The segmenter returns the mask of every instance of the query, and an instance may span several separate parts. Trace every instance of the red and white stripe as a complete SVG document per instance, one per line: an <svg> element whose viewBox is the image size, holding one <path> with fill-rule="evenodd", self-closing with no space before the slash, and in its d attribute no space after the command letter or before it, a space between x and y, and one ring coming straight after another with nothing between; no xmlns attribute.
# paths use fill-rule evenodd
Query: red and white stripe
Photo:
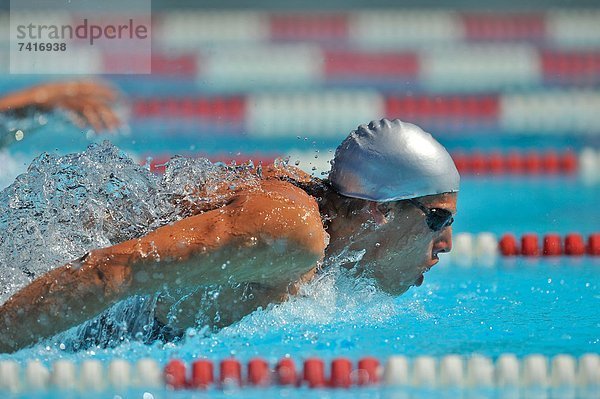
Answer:
<svg viewBox="0 0 600 399"><path fill-rule="evenodd" d="M257 137L325 135L342 138L359 124L382 117L397 118L416 123L437 134L463 131L475 128L484 129L500 128L507 133L550 134L600 134L600 92L591 90L551 91L517 94L471 95L429 95L403 96L387 95L369 90L328 90L296 93L261 93L242 96L224 96L187 98L138 99L133 102L134 118L142 119L154 117L185 119L214 122L217 130L224 126L237 127L237 131Z"/></svg>
<svg viewBox="0 0 600 399"><path fill-rule="evenodd" d="M265 41L274 42L307 41L354 44L364 46L389 47L413 47L425 44L479 41L530 42L574 46L595 45L600 44L600 12L596 10L556 10L536 12L459 12L448 10L394 10L342 12L305 12L279 13L226 11L174 12L160 15L159 22L154 28L158 41L169 46L194 46L200 43L238 42L243 43Z"/></svg>
<svg viewBox="0 0 600 399"><path fill-rule="evenodd" d="M600 44L600 11L596 9L559 9L536 12L482 12L443 10L388 9L375 11L369 10L346 12L266 12L242 10L188 10L154 13L152 29L155 43L165 48L194 48L203 44L244 44L262 42L317 42L354 44L364 46L389 47L397 48L401 46L413 47L427 44L482 41L529 42L566 46L587 46ZM39 12L19 12L15 10L12 15L16 18L20 15L31 16L42 14L51 25L57 20L61 25L81 21L75 13L50 10ZM146 20L148 15L131 15L137 21ZM1 24L2 30L7 32L3 40L9 37L8 24ZM8 13L0 13L0 20L8 20Z"/></svg>
<svg viewBox="0 0 600 399"><path fill-rule="evenodd" d="M477 354L463 356L454 354L437 357L423 355L410 358L402 355L393 355L382 361L374 357L362 357L356 362L344 357L333 358L326 373L325 361L317 357L307 358L301 363L286 357L274 364L262 358L252 358L245 365L234 357L215 362L209 359L194 360L190 366L178 359L172 360L161 369L157 361L148 358L132 363L121 358L105 362L92 359L84 360L78 368L71 360L61 359L47 367L38 360L29 361L22 365L12 360L0 360L0 392L11 394L41 392L48 390L59 392L116 392L142 388L148 391L157 393L172 390L254 389L271 387L337 389L382 386L401 388L454 389L462 390L488 388L505 389L531 389L537 394L548 388L564 388L593 389L600 384L600 357L593 352L576 357L564 354L549 356L529 354L520 359L510 353L503 353L495 359Z"/></svg>
<svg viewBox="0 0 600 399"><path fill-rule="evenodd" d="M344 81L366 83L390 82L391 87L399 82L410 82L418 87L441 92L484 92L510 88L537 88L549 84L584 86L600 84L600 49L540 49L528 44L516 44L464 45L404 51L400 50L332 50L309 44L277 44L273 45L252 45L241 48L224 47L213 50L154 52L149 60L137 54L107 53L99 49L80 47L71 49L73 57L51 57L43 68L59 73L70 71L85 74L97 74L148 68L154 77L174 77L196 81L206 87L230 91L251 88L302 88ZM15 60L14 69L20 73L36 72L25 54ZM8 56L6 48L2 53Z"/></svg>
<svg viewBox="0 0 600 399"><path fill-rule="evenodd" d="M600 49L568 50L543 50L528 44L482 44L439 47L405 51L393 50L332 50L311 44L276 44L272 45L252 45L241 48L227 47L215 49L165 53L155 51L151 59L152 73L158 76L173 76L197 80L205 86L229 89L242 89L250 87L302 87L349 80L364 82L411 82L421 87L439 91L487 91L510 87L537 87L549 83L582 85L600 83ZM125 69L143 61L133 55L114 55L97 53L103 57L100 62L93 57L87 62L89 71L107 72L116 68ZM60 61L65 69L69 60Z"/></svg>

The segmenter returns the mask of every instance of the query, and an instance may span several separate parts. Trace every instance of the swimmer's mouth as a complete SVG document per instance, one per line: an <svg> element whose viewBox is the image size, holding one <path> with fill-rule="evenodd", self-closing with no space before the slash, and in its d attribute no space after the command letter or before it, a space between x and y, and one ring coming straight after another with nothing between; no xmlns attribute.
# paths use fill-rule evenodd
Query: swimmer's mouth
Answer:
<svg viewBox="0 0 600 399"><path fill-rule="evenodd" d="M423 272L417 279L415 282L415 286L419 287L423 284L424 278L424 274L428 271L439 262L439 256L436 254L432 254L432 261L433 261Z"/></svg>

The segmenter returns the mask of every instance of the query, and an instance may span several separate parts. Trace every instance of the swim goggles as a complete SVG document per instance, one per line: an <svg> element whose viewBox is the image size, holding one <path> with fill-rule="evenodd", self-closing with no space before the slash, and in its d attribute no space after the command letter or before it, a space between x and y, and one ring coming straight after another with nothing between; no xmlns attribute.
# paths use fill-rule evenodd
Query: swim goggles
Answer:
<svg viewBox="0 0 600 399"><path fill-rule="evenodd" d="M440 231L446 227L450 226L454 222L453 214L446 209L438 208L427 208L421 203L413 199L406 200L425 213L426 217L426 222L429 228L433 231Z"/></svg>

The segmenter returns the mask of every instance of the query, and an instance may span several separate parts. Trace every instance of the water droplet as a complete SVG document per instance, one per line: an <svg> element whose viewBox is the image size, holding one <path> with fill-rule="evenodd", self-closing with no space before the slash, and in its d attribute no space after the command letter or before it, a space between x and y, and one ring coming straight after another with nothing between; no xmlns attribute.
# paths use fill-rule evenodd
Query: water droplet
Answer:
<svg viewBox="0 0 600 399"><path fill-rule="evenodd" d="M17 141L21 141L24 137L24 132L20 129L15 132L15 138Z"/></svg>

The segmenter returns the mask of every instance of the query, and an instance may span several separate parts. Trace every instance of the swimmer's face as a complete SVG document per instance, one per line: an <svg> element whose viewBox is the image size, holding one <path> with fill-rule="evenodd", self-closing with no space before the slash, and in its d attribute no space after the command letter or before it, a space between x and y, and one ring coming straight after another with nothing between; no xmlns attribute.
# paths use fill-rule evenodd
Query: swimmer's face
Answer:
<svg viewBox="0 0 600 399"><path fill-rule="evenodd" d="M362 221L362 226L369 226L362 230L351 245L351 249L366 251L360 263L366 272L374 277L383 290L394 295L402 294L413 285L419 286L423 281L423 274L436 264L440 253L449 252L452 247L452 227L448 226L438 231L432 231L427 224L424 212L407 201L400 201L388 203L376 203L370 202L363 211L363 218L366 213L370 219L366 224ZM445 209L455 214L456 210L457 197L456 193L443 194L423 197L416 199L428 208L438 208Z"/></svg>

